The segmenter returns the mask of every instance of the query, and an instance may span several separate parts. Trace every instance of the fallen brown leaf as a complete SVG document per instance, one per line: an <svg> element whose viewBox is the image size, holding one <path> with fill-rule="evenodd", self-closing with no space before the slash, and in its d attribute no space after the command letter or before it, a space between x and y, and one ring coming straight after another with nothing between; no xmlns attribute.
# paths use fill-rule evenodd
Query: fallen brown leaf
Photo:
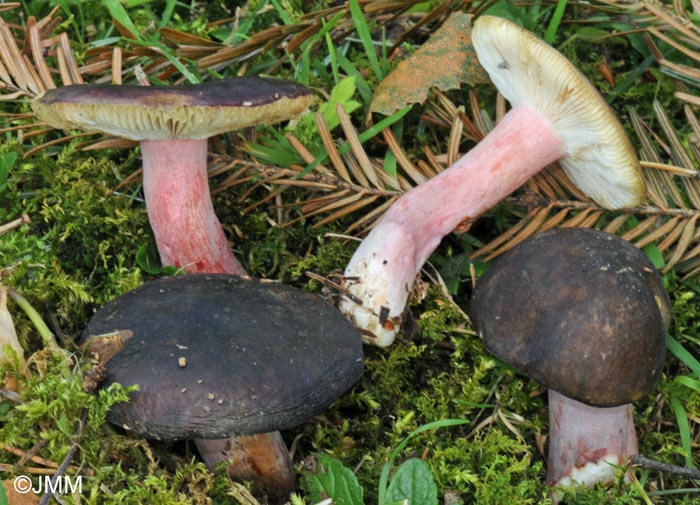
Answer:
<svg viewBox="0 0 700 505"><path fill-rule="evenodd" d="M370 111L389 115L409 104L422 102L426 99L431 88L437 88L442 91L459 88L462 83L474 84L489 82L488 76L478 62L475 51L471 43L471 16L462 12L454 12L443 24L417 51L399 64L376 88L370 106Z"/></svg>

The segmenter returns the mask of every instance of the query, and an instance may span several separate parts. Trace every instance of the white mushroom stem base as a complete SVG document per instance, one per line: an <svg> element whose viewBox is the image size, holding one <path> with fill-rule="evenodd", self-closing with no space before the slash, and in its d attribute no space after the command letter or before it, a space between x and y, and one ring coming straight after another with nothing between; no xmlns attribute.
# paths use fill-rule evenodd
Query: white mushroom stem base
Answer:
<svg viewBox="0 0 700 505"><path fill-rule="evenodd" d="M228 462L227 472L232 480L253 482L256 488L272 499L286 499L295 489L294 473L286 446L279 432L274 432L248 436L234 437L224 440L211 440L197 439L196 444L200 455L207 466L211 469L223 462Z"/></svg>
<svg viewBox="0 0 700 505"><path fill-rule="evenodd" d="M419 270L444 237L460 225L475 219L519 187L539 171L566 154L565 146L546 118L530 105L518 105L509 111L492 131L477 145L453 165L435 177L419 185L400 197L383 215L352 257L345 271L345 286L354 298L348 297L341 301L339 308L363 334L365 342L384 347L392 343L399 328L408 296Z"/></svg>
<svg viewBox="0 0 700 505"><path fill-rule="evenodd" d="M627 464L631 456L639 453L631 404L608 408L591 407L549 389L549 450L547 476L547 482L551 487L559 486L568 487L582 485L591 487L598 483L612 482L620 472L616 466Z"/></svg>
<svg viewBox="0 0 700 505"><path fill-rule="evenodd" d="M162 140L140 141L143 160L143 183L147 210L163 265L173 265L188 272L227 273L243 275L245 271L232 252L211 202L207 170L207 139L199 140Z"/></svg>

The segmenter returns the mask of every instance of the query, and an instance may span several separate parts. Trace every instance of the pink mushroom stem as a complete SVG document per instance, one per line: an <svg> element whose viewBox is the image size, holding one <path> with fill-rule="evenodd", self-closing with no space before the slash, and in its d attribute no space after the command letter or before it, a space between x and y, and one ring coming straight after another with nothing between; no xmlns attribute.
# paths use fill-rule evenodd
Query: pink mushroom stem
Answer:
<svg viewBox="0 0 700 505"><path fill-rule="evenodd" d="M384 214L358 248L345 270L348 291L363 303L348 299L341 302L340 308L363 332L368 342L381 346L391 345L398 328L406 302L415 278L422 266L444 237L462 223L475 219L523 184L540 170L566 154L566 148L549 121L531 105L522 104L511 109L484 139L454 164L435 177L417 186L399 198Z"/></svg>
<svg viewBox="0 0 700 505"><path fill-rule="evenodd" d="M173 265L190 273L226 273L238 275L248 275L233 253L211 203L207 169L207 139L202 140L140 141L143 160L143 181L147 210L163 265ZM228 475L235 480L250 480L267 495L274 498L288 496L294 489L294 475L288 451L279 432L209 440L195 439L195 443L205 464L212 469L221 462L229 462Z"/></svg>
<svg viewBox="0 0 700 505"><path fill-rule="evenodd" d="M596 483L613 482L618 472L614 465L627 465L630 456L639 453L631 403L610 408L592 407L567 397L550 389L549 394L549 414L550 418L547 481L550 486L572 486L578 484L592 486Z"/></svg>
<svg viewBox="0 0 700 505"><path fill-rule="evenodd" d="M207 172L207 139L197 140L145 140L140 143L143 160L143 181L147 210L163 265L173 265L188 272L227 273L245 275L245 271L233 253L212 205Z"/></svg>

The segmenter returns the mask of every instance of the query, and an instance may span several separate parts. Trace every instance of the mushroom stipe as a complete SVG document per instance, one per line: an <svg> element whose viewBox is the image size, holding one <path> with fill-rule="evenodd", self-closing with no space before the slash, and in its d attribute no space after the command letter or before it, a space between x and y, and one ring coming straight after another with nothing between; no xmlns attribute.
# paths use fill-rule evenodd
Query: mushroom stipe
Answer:
<svg viewBox="0 0 700 505"><path fill-rule="evenodd" d="M350 295L340 298L339 309L359 327L366 342L383 347L390 345L400 330L406 304L416 276L444 236L476 219L551 163L558 161L575 184L600 205L607 208L635 207L645 200L645 187L635 152L622 126L605 101L574 65L553 48L516 24L494 16L481 16L473 23L472 41L480 63L512 107L489 134L450 167L402 195L381 217L354 253L345 270L345 288Z"/></svg>

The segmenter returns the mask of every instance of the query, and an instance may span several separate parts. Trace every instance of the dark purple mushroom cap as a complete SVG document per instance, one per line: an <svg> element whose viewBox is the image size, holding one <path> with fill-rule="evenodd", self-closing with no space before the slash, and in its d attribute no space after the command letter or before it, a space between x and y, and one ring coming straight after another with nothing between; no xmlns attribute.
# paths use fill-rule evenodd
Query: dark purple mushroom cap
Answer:
<svg viewBox="0 0 700 505"><path fill-rule="evenodd" d="M359 334L337 309L316 295L283 284L224 274L189 274L149 282L109 303L96 313L83 334L85 341L92 336L118 331L131 337L107 364L107 384L118 383L124 386L139 385L128 402L113 406L108 415L110 421L147 438L170 440L197 438L221 438L282 430L304 423L346 392L363 375L362 350Z"/></svg>
<svg viewBox="0 0 700 505"><path fill-rule="evenodd" d="M651 391L659 379L666 353L665 337L671 314L670 303L659 274L643 252L616 236L595 230L563 228L548 231L528 239L495 261L476 285L471 306L471 315L474 326L490 352L546 386L568 397L593 406L606 407L630 403Z"/></svg>
<svg viewBox="0 0 700 505"><path fill-rule="evenodd" d="M77 129L107 133L120 137L136 140L203 139L222 133L260 124L271 124L300 117L317 99L308 88L295 82L264 77L237 77L181 86L146 86L102 84L98 85L72 85L49 90L32 102L33 110L38 117L53 127L63 129Z"/></svg>

